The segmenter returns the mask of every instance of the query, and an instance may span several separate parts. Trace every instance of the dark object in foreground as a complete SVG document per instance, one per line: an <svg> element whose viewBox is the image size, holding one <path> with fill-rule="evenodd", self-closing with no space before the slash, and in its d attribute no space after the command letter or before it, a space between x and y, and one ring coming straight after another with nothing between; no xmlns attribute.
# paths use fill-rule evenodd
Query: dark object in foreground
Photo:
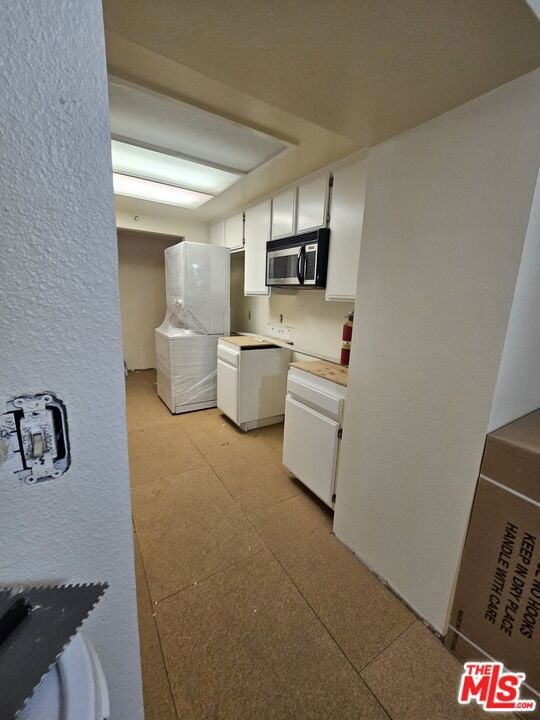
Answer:
<svg viewBox="0 0 540 720"><path fill-rule="evenodd" d="M99 584L68 585L44 587L28 587L0 588L0 717L4 720L11 720L18 714L41 681L55 663L67 644L80 627L107 588L107 583Z"/></svg>

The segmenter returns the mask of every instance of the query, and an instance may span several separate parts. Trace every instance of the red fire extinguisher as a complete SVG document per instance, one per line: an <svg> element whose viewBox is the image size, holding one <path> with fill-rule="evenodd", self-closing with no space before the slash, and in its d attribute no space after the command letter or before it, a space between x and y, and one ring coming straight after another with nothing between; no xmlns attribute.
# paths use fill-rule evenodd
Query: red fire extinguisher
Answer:
<svg viewBox="0 0 540 720"><path fill-rule="evenodd" d="M349 364L351 343L353 327L354 311L351 311L348 315L346 321L343 326L342 336L341 353L340 361L341 365L346 366L350 365Z"/></svg>

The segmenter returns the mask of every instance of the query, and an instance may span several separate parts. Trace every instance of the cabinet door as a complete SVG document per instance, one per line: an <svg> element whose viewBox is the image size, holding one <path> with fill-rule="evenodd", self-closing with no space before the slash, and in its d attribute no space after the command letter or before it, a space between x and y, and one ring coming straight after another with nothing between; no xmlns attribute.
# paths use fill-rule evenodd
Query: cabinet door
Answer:
<svg viewBox="0 0 540 720"><path fill-rule="evenodd" d="M223 221L221 221L211 225L210 230L210 244L220 246L224 246L225 242L225 225Z"/></svg>
<svg viewBox="0 0 540 720"><path fill-rule="evenodd" d="M243 212L234 215L224 221L224 245L232 249L242 248L244 237L244 227Z"/></svg>
<svg viewBox="0 0 540 720"><path fill-rule="evenodd" d="M217 363L217 407L224 413L234 422L238 423L238 369L218 358Z"/></svg>
<svg viewBox="0 0 540 720"><path fill-rule="evenodd" d="M330 239L326 291L326 300L355 300L364 210L367 170L367 160L363 160L353 165L337 169L334 174L330 213Z"/></svg>
<svg viewBox="0 0 540 720"><path fill-rule="evenodd" d="M270 238L271 216L271 201L267 200L247 209L245 213L245 256L244 295L269 295L269 288L265 285L266 255L266 243Z"/></svg>
<svg viewBox="0 0 540 720"><path fill-rule="evenodd" d="M326 226L329 179L328 175L323 176L299 186L298 191L297 222L297 232L301 232Z"/></svg>
<svg viewBox="0 0 540 720"><path fill-rule="evenodd" d="M274 197L272 201L272 239L283 237L294 234L295 230L295 211L297 188L293 188L285 191Z"/></svg>
<svg viewBox="0 0 540 720"><path fill-rule="evenodd" d="M283 452L283 464L302 482L325 503L332 507L337 459L339 423L288 396L287 395L285 407L285 418Z"/></svg>

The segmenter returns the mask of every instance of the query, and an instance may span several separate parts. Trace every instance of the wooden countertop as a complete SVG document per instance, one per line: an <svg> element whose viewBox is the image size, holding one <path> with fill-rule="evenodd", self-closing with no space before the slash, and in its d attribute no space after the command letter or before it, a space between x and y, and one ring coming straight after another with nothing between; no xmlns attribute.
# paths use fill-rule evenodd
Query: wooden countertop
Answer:
<svg viewBox="0 0 540 720"><path fill-rule="evenodd" d="M227 337L221 337L220 340L234 345L240 348L250 348L259 347L266 348L277 347L271 342L266 340L262 340L249 336L229 336Z"/></svg>
<svg viewBox="0 0 540 720"><path fill-rule="evenodd" d="M316 361L311 361L293 362L290 366L307 372L336 383L347 388L348 380L348 368L339 364L317 359Z"/></svg>

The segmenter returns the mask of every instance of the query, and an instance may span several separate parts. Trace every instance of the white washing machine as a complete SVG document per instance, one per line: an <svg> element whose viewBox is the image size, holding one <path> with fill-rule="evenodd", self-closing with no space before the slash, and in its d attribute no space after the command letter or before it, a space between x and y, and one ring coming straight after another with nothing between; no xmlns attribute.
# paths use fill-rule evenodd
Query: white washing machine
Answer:
<svg viewBox="0 0 540 720"><path fill-rule="evenodd" d="M107 720L109 716L109 698L104 674L96 652L88 641L84 639L81 633L77 633L66 648L55 665L44 678L22 711L17 716L17 720Z"/></svg>

